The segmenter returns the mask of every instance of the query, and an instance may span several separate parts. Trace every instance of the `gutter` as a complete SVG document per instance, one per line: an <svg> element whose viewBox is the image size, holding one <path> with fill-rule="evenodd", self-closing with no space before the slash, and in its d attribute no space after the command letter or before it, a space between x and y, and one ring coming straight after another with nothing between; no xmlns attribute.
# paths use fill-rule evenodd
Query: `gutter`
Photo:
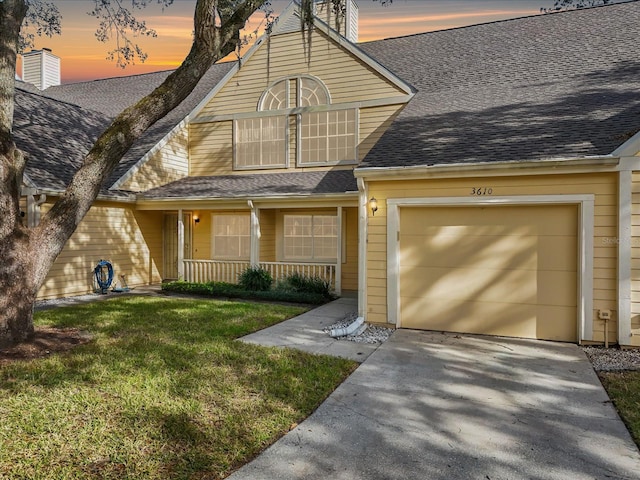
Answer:
<svg viewBox="0 0 640 480"><path fill-rule="evenodd" d="M358 191L353 192L337 194L316 194L300 195L294 194L273 196L257 197L255 195L234 197L227 196L221 197L205 197L201 196L179 197L145 197L144 194L138 194L137 198L137 202L147 202L156 203L160 202L164 203L169 202L209 202L213 201L236 202L240 202L245 203L249 201L259 202L270 201L288 201L297 199L312 200L352 200L358 196Z"/></svg>
<svg viewBox="0 0 640 480"><path fill-rule="evenodd" d="M95 200L115 202L119 203L136 204L136 199L134 194L128 194L122 197L115 197L107 196L103 194L99 194ZM42 188L37 188L33 189L34 193L29 194L43 194L48 196L59 197L64 194L65 190L58 190ZM21 192L21 196L28 194L29 193L25 193L25 189L24 186Z"/></svg>
<svg viewBox="0 0 640 480"><path fill-rule="evenodd" d="M354 170L355 178L380 179L397 179L423 177L434 177L454 174L458 176L468 176L468 174L487 173L499 170L509 170L508 175L517 174L526 169L559 168L567 167L568 168L587 167L594 172L596 167L602 167L601 170L608 170L619 165L620 157L612 155L605 155L601 156L591 156L575 158L525 161L483 162L467 163L461 163L421 166L387 167L359 167Z"/></svg>

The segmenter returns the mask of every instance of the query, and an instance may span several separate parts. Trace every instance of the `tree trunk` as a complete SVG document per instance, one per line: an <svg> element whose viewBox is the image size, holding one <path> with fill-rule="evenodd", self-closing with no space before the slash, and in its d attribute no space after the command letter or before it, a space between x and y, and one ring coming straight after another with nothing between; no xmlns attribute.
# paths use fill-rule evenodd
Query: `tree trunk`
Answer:
<svg viewBox="0 0 640 480"><path fill-rule="evenodd" d="M0 348L27 340L34 335L33 316L33 308L37 292L33 284L33 264L30 257L25 236L16 232L8 238L4 238L0 245L0 258L2 258L2 268L0 268Z"/></svg>
<svg viewBox="0 0 640 480"><path fill-rule="evenodd" d="M134 142L153 124L182 102L186 98L213 63L234 50L239 40L239 32L251 14L268 0L248 0L238 3L227 0L198 0L195 8L194 25L194 42L187 58L157 89L120 114L97 140L65 191L42 219L40 225L30 230L23 225L19 207L25 160L13 141L12 134L15 65L20 26L27 9L24 0L0 0L0 347L28 339L34 332L32 310L37 294L56 258L91 206L102 185Z"/></svg>

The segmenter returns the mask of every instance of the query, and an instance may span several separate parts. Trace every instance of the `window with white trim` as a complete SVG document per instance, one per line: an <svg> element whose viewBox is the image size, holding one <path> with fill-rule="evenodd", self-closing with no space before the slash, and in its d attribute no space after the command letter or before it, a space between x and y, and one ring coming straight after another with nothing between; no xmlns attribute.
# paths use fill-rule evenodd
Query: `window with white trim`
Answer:
<svg viewBox="0 0 640 480"><path fill-rule="evenodd" d="M265 90L258 103L258 111L266 112L273 111L274 115L263 115L250 118L236 119L234 123L234 169L249 169L288 168L288 147L290 134L297 138L296 160L297 166L322 166L357 162L357 125L358 121L357 108L342 109L331 106L331 97L328 89L321 80L310 75L299 75L278 80ZM296 122L289 122L289 118L294 116L292 109L303 109L295 112ZM320 107L310 111L312 107Z"/></svg>
<svg viewBox="0 0 640 480"><path fill-rule="evenodd" d="M286 132L287 116L275 116L273 117L265 117L238 119L235 124L235 167L239 169L254 168L281 168L286 166Z"/></svg>
<svg viewBox="0 0 640 480"><path fill-rule="evenodd" d="M250 216L245 214L238 215L230 214L212 214L212 258L215 260L248 260L250 257L251 233L250 222Z"/></svg>
<svg viewBox="0 0 640 480"><path fill-rule="evenodd" d="M342 110L302 113L301 115L300 141L301 149L299 161L299 165L316 164L332 164L344 162L355 161L356 157L356 113L354 109Z"/></svg>
<svg viewBox="0 0 640 480"><path fill-rule="evenodd" d="M283 256L285 260L308 261L335 261L337 257L337 241L338 233L337 216L325 215L283 215L283 241Z"/></svg>

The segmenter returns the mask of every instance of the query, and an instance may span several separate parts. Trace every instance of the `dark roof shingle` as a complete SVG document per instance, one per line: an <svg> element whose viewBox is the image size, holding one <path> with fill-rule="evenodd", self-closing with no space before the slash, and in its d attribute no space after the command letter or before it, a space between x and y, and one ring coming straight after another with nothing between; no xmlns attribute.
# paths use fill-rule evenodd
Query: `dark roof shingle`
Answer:
<svg viewBox="0 0 640 480"><path fill-rule="evenodd" d="M236 198L282 196L312 195L357 193L357 184L351 169L343 170L258 174L193 177L187 177L157 188L146 191L140 197L146 199L171 198L177 199L198 197L210 199L221 198Z"/></svg>
<svg viewBox="0 0 640 480"><path fill-rule="evenodd" d="M547 159L605 155L613 151L640 128L640 54L635 39L640 36L640 1L602 7L536 16L365 43L360 45L363 50L419 91L366 157L362 167L382 167Z"/></svg>

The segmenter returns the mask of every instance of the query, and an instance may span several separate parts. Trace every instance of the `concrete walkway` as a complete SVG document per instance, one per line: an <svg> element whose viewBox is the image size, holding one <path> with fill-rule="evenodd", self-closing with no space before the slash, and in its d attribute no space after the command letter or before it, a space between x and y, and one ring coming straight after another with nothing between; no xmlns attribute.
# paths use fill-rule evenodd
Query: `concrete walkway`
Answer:
<svg viewBox="0 0 640 480"><path fill-rule="evenodd" d="M361 344L343 340L335 340L321 330L343 319L348 315L357 312L357 299L344 297L314 309L294 318L244 337L241 340L246 342L268 346L290 347L312 353L336 356L362 362L378 348L379 344Z"/></svg>
<svg viewBox="0 0 640 480"><path fill-rule="evenodd" d="M476 479L480 480L517 479L640 479L640 455L582 351L576 345L523 340L399 330L370 356L312 415L253 461L230 476L230 480L357 479ZM322 313L317 310L305 315L314 325L306 334L302 322L290 321L294 331L290 337L282 323L279 327L284 339L281 344L306 347L304 338L313 338ZM328 344L323 353L336 347ZM278 344L272 337L269 344Z"/></svg>

